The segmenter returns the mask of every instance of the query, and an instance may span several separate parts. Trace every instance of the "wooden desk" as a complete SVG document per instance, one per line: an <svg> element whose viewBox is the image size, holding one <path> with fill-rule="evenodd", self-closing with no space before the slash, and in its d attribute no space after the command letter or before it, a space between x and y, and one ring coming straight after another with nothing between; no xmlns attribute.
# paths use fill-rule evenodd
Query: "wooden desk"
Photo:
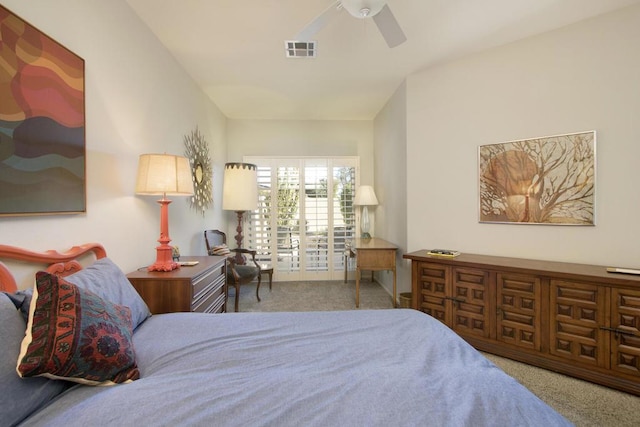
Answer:
<svg viewBox="0 0 640 427"><path fill-rule="evenodd" d="M396 307L396 256L397 246L384 240L377 238L365 239L355 238L351 246L347 248L350 256L356 256L356 307L359 307L359 291L361 271L366 270L374 271L389 270L393 272L393 306ZM348 267L345 262L345 269Z"/></svg>

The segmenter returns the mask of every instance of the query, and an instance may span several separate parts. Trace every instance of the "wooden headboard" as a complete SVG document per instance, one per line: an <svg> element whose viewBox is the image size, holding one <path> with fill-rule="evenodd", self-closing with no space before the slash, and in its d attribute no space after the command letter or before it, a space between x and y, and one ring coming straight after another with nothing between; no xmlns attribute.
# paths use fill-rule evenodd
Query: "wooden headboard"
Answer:
<svg viewBox="0 0 640 427"><path fill-rule="evenodd" d="M16 247L4 245L0 245L0 291L14 292L18 289L16 281L14 277L2 260L10 260L25 261L31 263L35 263L47 266L39 269L63 276L69 275L82 269L82 265L76 260L92 251L98 259L106 257L106 252L103 246L97 243L89 243L73 247L67 251L62 253L54 250L50 250L45 252L35 252Z"/></svg>

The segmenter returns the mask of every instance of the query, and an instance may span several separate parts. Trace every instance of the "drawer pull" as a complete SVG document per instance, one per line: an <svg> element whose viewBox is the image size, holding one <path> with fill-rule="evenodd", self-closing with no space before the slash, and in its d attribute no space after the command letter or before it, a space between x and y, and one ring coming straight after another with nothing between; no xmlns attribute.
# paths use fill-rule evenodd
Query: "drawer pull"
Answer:
<svg viewBox="0 0 640 427"><path fill-rule="evenodd" d="M457 303L463 303L467 301L463 298L459 297L455 297L445 296L444 299L452 300L455 305L456 303L456 307L458 307Z"/></svg>

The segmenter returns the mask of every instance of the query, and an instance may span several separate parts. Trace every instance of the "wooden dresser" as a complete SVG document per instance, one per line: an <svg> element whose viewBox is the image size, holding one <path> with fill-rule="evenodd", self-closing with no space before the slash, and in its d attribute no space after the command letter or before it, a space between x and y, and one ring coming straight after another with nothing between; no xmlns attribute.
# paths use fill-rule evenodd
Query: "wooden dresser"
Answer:
<svg viewBox="0 0 640 427"><path fill-rule="evenodd" d="M635 394L640 396L640 276L610 273L600 266L467 254L452 258L429 256L426 251L418 251L402 256L412 261L412 307L431 315L447 325L477 349L548 369Z"/></svg>
<svg viewBox="0 0 640 427"><path fill-rule="evenodd" d="M227 290L225 269L226 265L226 257L212 256L203 256L199 257L181 257L179 261L198 261L198 265L190 266L184 266L170 272L150 272L145 269L138 270L130 273L126 276L146 303L153 314L176 312L190 312L221 313L226 311Z"/></svg>

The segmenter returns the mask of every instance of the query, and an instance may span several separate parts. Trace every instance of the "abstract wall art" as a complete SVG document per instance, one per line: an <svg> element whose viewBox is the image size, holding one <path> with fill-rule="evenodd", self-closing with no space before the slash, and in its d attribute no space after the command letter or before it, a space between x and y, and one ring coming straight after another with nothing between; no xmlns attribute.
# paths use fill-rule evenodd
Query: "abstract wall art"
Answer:
<svg viewBox="0 0 640 427"><path fill-rule="evenodd" d="M583 132L479 146L479 222L563 225L595 225L596 131Z"/></svg>
<svg viewBox="0 0 640 427"><path fill-rule="evenodd" d="M32 215L86 213L85 110L84 60L0 5L0 215Z"/></svg>

